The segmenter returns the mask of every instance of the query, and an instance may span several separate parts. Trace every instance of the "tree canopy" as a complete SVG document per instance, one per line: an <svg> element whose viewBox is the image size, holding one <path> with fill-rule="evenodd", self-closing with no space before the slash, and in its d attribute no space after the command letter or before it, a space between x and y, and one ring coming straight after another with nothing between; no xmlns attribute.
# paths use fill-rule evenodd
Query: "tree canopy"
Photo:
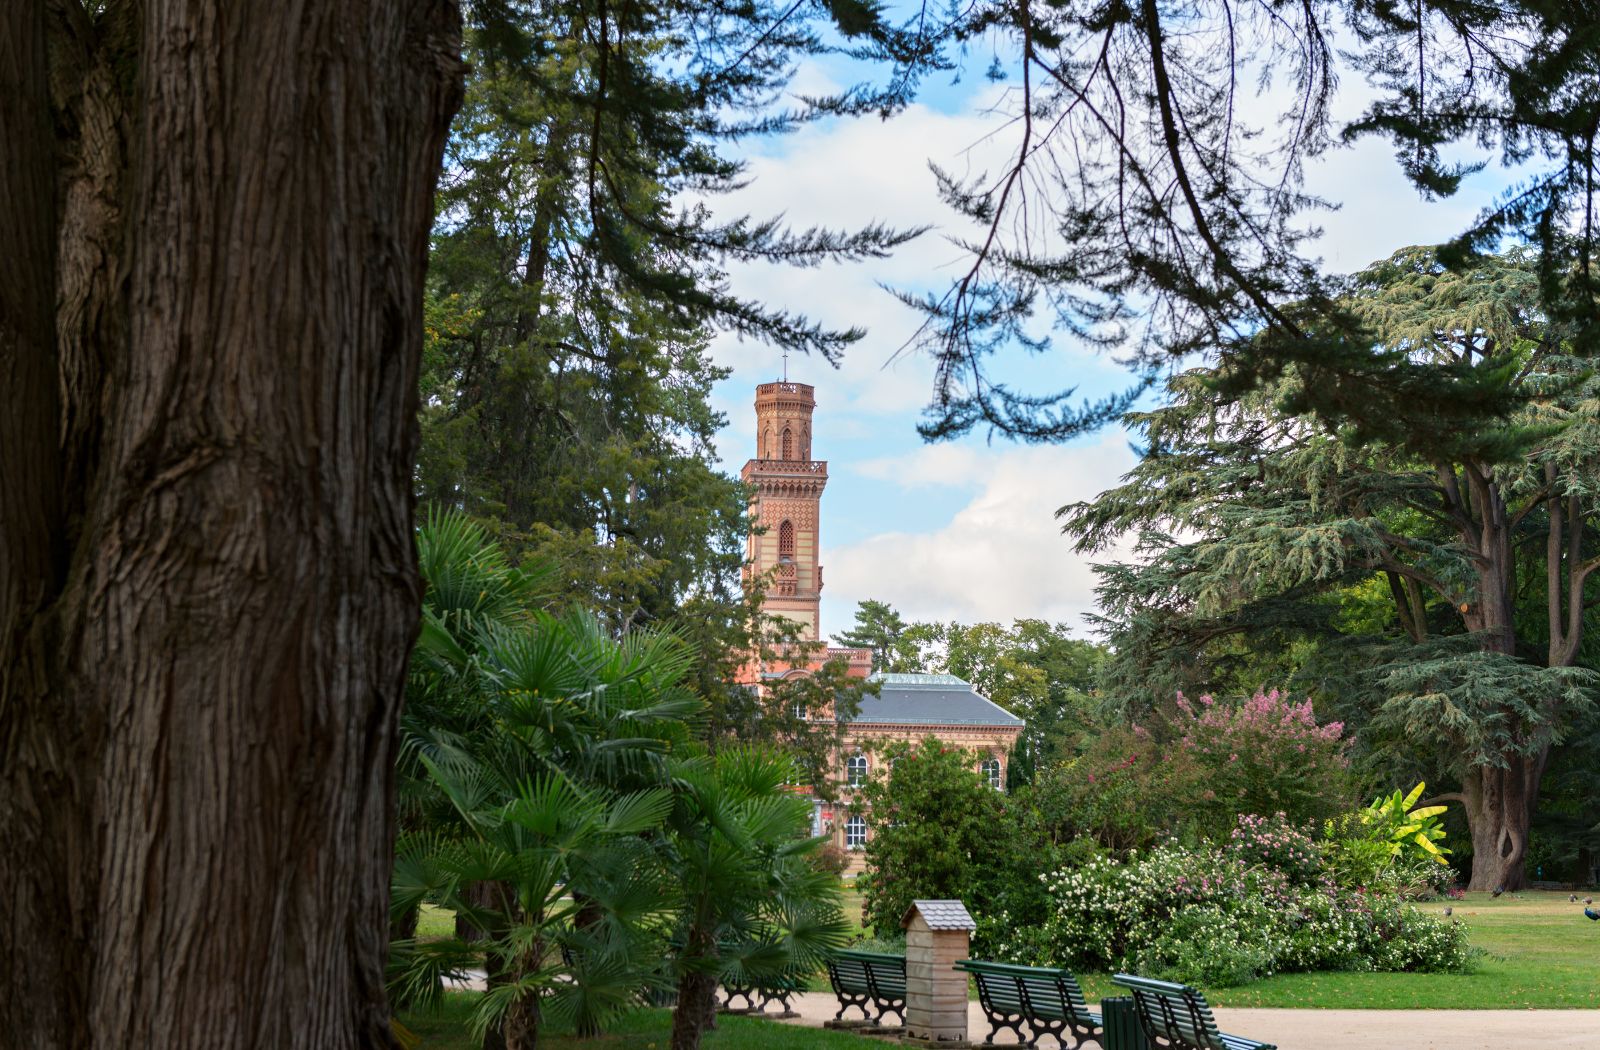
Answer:
<svg viewBox="0 0 1600 1050"><path fill-rule="evenodd" d="M1352 279L1343 308L1384 335L1376 360L1413 374L1478 386L1491 401L1517 406L1504 424L1487 417L1470 426L1383 384L1342 414L1307 412L1306 386L1321 381L1316 370L1288 367L1274 384L1241 396L1230 395L1224 366L1192 369L1170 383L1168 404L1127 418L1148 444L1144 456L1122 484L1090 502L1061 509L1065 530L1089 553L1127 532L1137 533L1141 562L1103 567L1100 597L1116 654L1110 677L1123 693L1148 692L1152 669L1169 694L1194 681L1261 671L1257 653L1278 652L1278 671L1296 673L1351 705L1371 741L1391 740L1457 778L1474 833L1474 887L1520 882L1528 823L1548 753L1574 711L1586 707L1593 678L1583 625L1597 566L1595 470L1600 449L1595 381L1571 349L1568 328L1541 310L1537 256L1521 249L1465 270L1449 270L1431 249L1413 247Z"/></svg>

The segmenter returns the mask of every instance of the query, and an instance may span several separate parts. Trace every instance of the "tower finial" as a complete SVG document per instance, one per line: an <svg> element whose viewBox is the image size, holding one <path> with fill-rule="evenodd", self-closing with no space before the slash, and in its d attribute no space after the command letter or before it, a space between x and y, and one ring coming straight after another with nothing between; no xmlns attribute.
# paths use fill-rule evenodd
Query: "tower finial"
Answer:
<svg viewBox="0 0 1600 1050"><path fill-rule="evenodd" d="M782 352L782 381L787 383L787 362L788 352L786 347Z"/></svg>

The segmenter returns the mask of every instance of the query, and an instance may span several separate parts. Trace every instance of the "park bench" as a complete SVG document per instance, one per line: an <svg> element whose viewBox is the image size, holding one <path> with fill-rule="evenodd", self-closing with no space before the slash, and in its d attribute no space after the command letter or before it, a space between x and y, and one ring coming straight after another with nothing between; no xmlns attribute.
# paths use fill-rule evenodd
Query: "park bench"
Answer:
<svg viewBox="0 0 1600 1050"><path fill-rule="evenodd" d="M1035 1048L1042 1037L1051 1036L1061 1048L1068 1046L1068 1031L1075 1047L1090 1043L1103 1046L1102 1018L1089 1010L1081 988L1073 974L1065 970L967 959L957 962L955 968L971 974L976 982L980 1004L992 1028L983 1045L994 1046L994 1037L1003 1029L1013 1030L1019 1042ZM1023 1024L1028 1026L1031 1033L1024 1035Z"/></svg>
<svg viewBox="0 0 1600 1050"><path fill-rule="evenodd" d="M725 1011L747 1013L765 1013L769 1005L775 1002L782 1007L779 1017L790 1018L798 1016L791 1001L793 995L804 990L804 980L792 975L777 976L766 976L748 983L737 983L730 980L724 984L725 997L722 1006ZM743 998L746 1005L741 1008L734 1007L734 1000Z"/></svg>
<svg viewBox="0 0 1600 1050"><path fill-rule="evenodd" d="M1218 1029L1211 1010L1202 994L1192 986L1118 973L1112 980L1131 992L1144 1032L1152 1047L1180 1050L1276 1050L1276 1045L1249 1038L1221 1033Z"/></svg>
<svg viewBox="0 0 1600 1050"><path fill-rule="evenodd" d="M864 1020L881 1024L886 1014L895 1013L903 1026L906 991L905 958L901 956L848 950L837 952L827 963L830 983L840 1004L835 1020L842 1020L850 1007L861 1009ZM869 1005L876 1013L869 1012Z"/></svg>

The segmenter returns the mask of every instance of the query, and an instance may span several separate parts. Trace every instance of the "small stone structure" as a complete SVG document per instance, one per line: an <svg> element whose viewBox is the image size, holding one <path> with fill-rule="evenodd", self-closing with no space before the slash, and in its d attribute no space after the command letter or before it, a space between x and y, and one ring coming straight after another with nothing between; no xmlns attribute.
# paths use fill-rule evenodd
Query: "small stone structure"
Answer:
<svg viewBox="0 0 1600 1050"><path fill-rule="evenodd" d="M954 963L968 957L970 935L976 926L961 900L915 900L901 921L906 933L906 1027L903 1041L954 1050L972 1046L968 1039L968 985L966 973L953 969Z"/></svg>

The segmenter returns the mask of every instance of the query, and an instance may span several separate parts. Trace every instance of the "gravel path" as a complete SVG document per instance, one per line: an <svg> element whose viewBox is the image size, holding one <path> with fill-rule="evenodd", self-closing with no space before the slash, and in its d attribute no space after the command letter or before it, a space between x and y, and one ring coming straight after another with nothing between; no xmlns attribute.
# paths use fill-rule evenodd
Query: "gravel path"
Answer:
<svg viewBox="0 0 1600 1050"><path fill-rule="evenodd" d="M1217 1008L1215 1012L1221 1030L1277 1043L1281 1050L1581 1050L1600 1050L1600 1010L1341 1010ZM838 1002L829 993L804 993L794 998L799 1017L784 1023L817 1026L834 1017ZM977 1002L969 1005L969 1035L979 1040L990 1030ZM1000 1032L999 1042L1009 1041L1012 1033Z"/></svg>

